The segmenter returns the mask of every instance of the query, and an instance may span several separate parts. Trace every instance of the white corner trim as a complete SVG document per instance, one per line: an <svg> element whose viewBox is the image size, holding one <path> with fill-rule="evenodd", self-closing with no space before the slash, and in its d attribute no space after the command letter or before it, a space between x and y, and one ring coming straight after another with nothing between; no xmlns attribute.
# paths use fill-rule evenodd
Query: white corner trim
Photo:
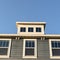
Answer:
<svg viewBox="0 0 60 60"><path fill-rule="evenodd" d="M52 57L52 50L51 43L51 39L49 39L49 45L50 57Z"/></svg>
<svg viewBox="0 0 60 60"><path fill-rule="evenodd" d="M0 55L0 58L9 58L10 53L11 43L11 39L0 39L1 40L8 40L9 41L9 45L7 55Z"/></svg>
<svg viewBox="0 0 60 60"><path fill-rule="evenodd" d="M52 56L52 48L51 41L60 41L60 39L49 39L49 45L50 57L52 59L60 59L60 56Z"/></svg>
<svg viewBox="0 0 60 60"><path fill-rule="evenodd" d="M23 39L23 58L37 58L37 39ZM25 56L25 41L27 40L31 40L35 41L35 46L34 51L35 49L34 54L36 55L32 56Z"/></svg>

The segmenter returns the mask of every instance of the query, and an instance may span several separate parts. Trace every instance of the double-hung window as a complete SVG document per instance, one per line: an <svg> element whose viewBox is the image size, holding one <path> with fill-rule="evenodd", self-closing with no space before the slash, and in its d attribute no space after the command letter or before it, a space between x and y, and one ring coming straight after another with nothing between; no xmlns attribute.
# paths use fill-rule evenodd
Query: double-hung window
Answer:
<svg viewBox="0 0 60 60"><path fill-rule="evenodd" d="M54 58L57 59L55 58L60 59L60 39L50 39L49 41L50 45L49 43L50 51L50 57L54 59Z"/></svg>
<svg viewBox="0 0 60 60"><path fill-rule="evenodd" d="M11 39L0 39L0 58L9 58L10 52Z"/></svg>
<svg viewBox="0 0 60 60"><path fill-rule="evenodd" d="M23 58L37 58L37 43L36 39L24 39L24 41L23 45L24 43L23 48Z"/></svg>
<svg viewBox="0 0 60 60"><path fill-rule="evenodd" d="M31 55L33 56L34 54L34 48L35 46L34 41L26 41L25 44L26 42L25 47L25 54L26 56Z"/></svg>

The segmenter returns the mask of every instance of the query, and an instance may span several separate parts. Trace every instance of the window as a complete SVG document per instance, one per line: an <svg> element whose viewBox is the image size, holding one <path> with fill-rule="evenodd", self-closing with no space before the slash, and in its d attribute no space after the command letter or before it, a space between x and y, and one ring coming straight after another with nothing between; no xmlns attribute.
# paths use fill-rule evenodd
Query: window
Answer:
<svg viewBox="0 0 60 60"><path fill-rule="evenodd" d="M37 43L36 39L24 39L23 52L23 58L37 58Z"/></svg>
<svg viewBox="0 0 60 60"><path fill-rule="evenodd" d="M29 27L28 30L28 32L33 32L33 28L31 27Z"/></svg>
<svg viewBox="0 0 60 60"><path fill-rule="evenodd" d="M41 28L40 27L36 27L36 32L41 32Z"/></svg>
<svg viewBox="0 0 60 60"><path fill-rule="evenodd" d="M60 58L60 40L58 39L51 39L49 40L50 46L50 57L53 58Z"/></svg>
<svg viewBox="0 0 60 60"><path fill-rule="evenodd" d="M26 41L26 42L25 46L26 44L25 49L25 53L26 57L28 55L34 55L34 44L35 46L34 41Z"/></svg>
<svg viewBox="0 0 60 60"><path fill-rule="evenodd" d="M21 27L20 30L20 32L26 32L26 28L25 27Z"/></svg>
<svg viewBox="0 0 60 60"><path fill-rule="evenodd" d="M10 51L11 39L0 39L0 58L9 58Z"/></svg>

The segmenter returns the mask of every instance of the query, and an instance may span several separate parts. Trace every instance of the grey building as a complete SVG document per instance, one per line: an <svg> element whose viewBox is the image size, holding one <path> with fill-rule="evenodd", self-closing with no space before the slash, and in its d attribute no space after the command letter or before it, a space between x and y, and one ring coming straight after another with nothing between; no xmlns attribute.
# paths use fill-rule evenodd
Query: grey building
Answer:
<svg viewBox="0 0 60 60"><path fill-rule="evenodd" d="M45 32L46 23L44 22L16 22L17 32L17 34L0 34L0 60L60 60L60 35L52 34L47 34L43 33Z"/></svg>

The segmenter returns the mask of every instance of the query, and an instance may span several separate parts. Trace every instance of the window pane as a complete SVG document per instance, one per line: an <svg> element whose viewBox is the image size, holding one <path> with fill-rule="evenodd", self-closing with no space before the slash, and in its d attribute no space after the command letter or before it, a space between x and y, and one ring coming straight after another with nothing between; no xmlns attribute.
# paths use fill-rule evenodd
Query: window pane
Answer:
<svg viewBox="0 0 60 60"><path fill-rule="evenodd" d="M6 41L2 41L3 46L1 47L6 47Z"/></svg>
<svg viewBox="0 0 60 60"><path fill-rule="evenodd" d="M28 28L28 32L33 32L33 28Z"/></svg>
<svg viewBox="0 0 60 60"><path fill-rule="evenodd" d="M25 46L28 47L35 47L34 44L35 46L34 41L26 41L26 42Z"/></svg>
<svg viewBox="0 0 60 60"><path fill-rule="evenodd" d="M54 47L54 41L52 41L52 47Z"/></svg>
<svg viewBox="0 0 60 60"><path fill-rule="evenodd" d="M21 27L20 30L20 32L26 32L26 28L25 27Z"/></svg>
<svg viewBox="0 0 60 60"><path fill-rule="evenodd" d="M6 47L10 46L9 45L9 41L6 41Z"/></svg>
<svg viewBox="0 0 60 60"><path fill-rule="evenodd" d="M29 47L31 47L31 41L29 41Z"/></svg>
<svg viewBox="0 0 60 60"><path fill-rule="evenodd" d="M34 49L27 49L26 47L25 51L25 55L34 55Z"/></svg>
<svg viewBox="0 0 60 60"><path fill-rule="evenodd" d="M9 45L9 41L4 40L0 40L0 47L8 47Z"/></svg>
<svg viewBox="0 0 60 60"><path fill-rule="evenodd" d="M35 47L34 41L32 41L32 47Z"/></svg>
<svg viewBox="0 0 60 60"><path fill-rule="evenodd" d="M30 42L26 41L25 47L29 47L29 43Z"/></svg>
<svg viewBox="0 0 60 60"><path fill-rule="evenodd" d="M58 41L58 47L60 47L60 41Z"/></svg>
<svg viewBox="0 0 60 60"><path fill-rule="evenodd" d="M8 49L9 48L0 48L0 55L7 55Z"/></svg>
<svg viewBox="0 0 60 60"><path fill-rule="evenodd" d="M55 47L57 47L57 41L55 41Z"/></svg>
<svg viewBox="0 0 60 60"><path fill-rule="evenodd" d="M41 32L41 28L37 27L36 30L36 32Z"/></svg>
<svg viewBox="0 0 60 60"><path fill-rule="evenodd" d="M53 56L60 56L60 49L52 49L52 52Z"/></svg>
<svg viewBox="0 0 60 60"><path fill-rule="evenodd" d="M2 41L0 41L0 47L2 47Z"/></svg>

